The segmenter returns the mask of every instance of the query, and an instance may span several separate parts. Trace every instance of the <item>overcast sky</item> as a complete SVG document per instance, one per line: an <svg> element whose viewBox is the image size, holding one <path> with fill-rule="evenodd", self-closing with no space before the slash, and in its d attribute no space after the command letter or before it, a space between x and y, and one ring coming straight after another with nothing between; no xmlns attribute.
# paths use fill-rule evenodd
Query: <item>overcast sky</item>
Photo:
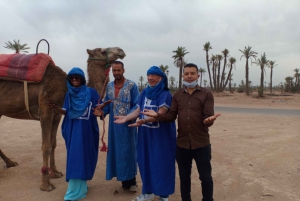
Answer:
<svg viewBox="0 0 300 201"><path fill-rule="evenodd" d="M123 49L127 55L123 61L125 65L125 77L137 82L140 75L146 77L146 70L153 65L169 65L169 74L178 80L178 68L174 67L172 56L179 45L185 47L189 53L185 58L188 62L194 63L206 70L205 53L203 46L208 40L213 48L209 53L220 54L225 48L229 50L231 56L236 58L236 70L233 70L233 82L238 84L245 79L245 58L240 59L242 54L239 49L243 50L245 46L251 46L253 51L257 52L259 57L265 52L268 60L276 60L273 76L273 86L283 82L285 77L294 75L293 69L299 68L300 50L300 0L153 0L149 1L127 0L122 1L112 0L108 1L50 0L0 0L0 53L14 53L3 47L7 41L19 40L22 44L26 43L31 48L28 53L35 53L36 45L40 39L47 39L50 44L50 55L56 64L66 72L75 66L79 66L86 72L87 49L113 47L117 46ZM254 85L259 84L260 76L260 68L253 64L250 68L250 79ZM42 43L39 48L41 52L47 52L47 43ZM270 70L266 67L266 83L270 82ZM203 78L208 80L207 72Z"/></svg>

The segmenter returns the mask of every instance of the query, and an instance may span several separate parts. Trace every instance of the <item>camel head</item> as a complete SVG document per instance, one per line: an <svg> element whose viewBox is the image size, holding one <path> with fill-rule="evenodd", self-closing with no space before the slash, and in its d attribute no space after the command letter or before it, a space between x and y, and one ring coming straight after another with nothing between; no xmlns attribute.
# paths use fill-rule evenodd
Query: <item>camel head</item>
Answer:
<svg viewBox="0 0 300 201"><path fill-rule="evenodd" d="M97 48L93 50L86 49L89 56L87 61L88 65L87 67L88 77L88 86L96 89L102 98L104 91L106 84L109 80L108 71L110 64L114 61L118 59L123 59L126 55L124 51L121 48L117 47L112 47L108 48Z"/></svg>
<svg viewBox="0 0 300 201"><path fill-rule="evenodd" d="M87 54L88 52L89 56L88 60L101 61L109 63L109 64L114 61L118 59L123 59L126 55L124 51L121 48L117 47L111 47L109 48L97 48L93 50L91 50L87 49Z"/></svg>

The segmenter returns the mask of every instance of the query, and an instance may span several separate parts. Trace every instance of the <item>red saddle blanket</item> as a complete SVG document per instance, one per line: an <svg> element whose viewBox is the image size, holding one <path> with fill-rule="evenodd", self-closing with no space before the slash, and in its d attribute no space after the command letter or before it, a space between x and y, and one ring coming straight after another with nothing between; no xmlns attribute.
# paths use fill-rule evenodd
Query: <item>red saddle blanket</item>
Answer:
<svg viewBox="0 0 300 201"><path fill-rule="evenodd" d="M49 55L43 53L35 54L21 54L15 53L17 54L0 54L0 79L16 81L27 81L32 83L35 82L40 82L42 79L46 70L46 69L49 64L54 65L55 65L52 59Z"/></svg>

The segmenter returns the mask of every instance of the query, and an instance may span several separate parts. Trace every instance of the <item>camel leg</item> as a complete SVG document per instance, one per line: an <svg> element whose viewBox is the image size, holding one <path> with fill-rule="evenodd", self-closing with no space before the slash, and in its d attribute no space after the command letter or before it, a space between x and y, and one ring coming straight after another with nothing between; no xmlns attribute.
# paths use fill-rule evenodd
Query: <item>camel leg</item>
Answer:
<svg viewBox="0 0 300 201"><path fill-rule="evenodd" d="M61 178L63 175L63 173L58 171L56 168L55 161L55 150L57 143L57 139L56 141L58 127L60 122L61 118L62 115L58 114L56 114L53 119L52 129L51 133L51 137L52 151L50 157L50 167L52 171L51 178Z"/></svg>
<svg viewBox="0 0 300 201"><path fill-rule="evenodd" d="M6 168L14 167L18 165L18 163L10 160L2 151L0 148L0 156L6 164L6 165L5 169ZM3 115L0 115L0 120L2 116Z"/></svg>
<svg viewBox="0 0 300 201"><path fill-rule="evenodd" d="M6 163L6 167L4 168L8 168L13 167L18 165L18 163L16 162L11 161L7 156L6 158L6 156L2 151L0 148L0 156L4 161Z"/></svg>
<svg viewBox="0 0 300 201"><path fill-rule="evenodd" d="M49 159L52 151L51 138L51 133L53 120L54 112L49 108L41 107L40 116L40 121L42 132L42 144L43 162L43 166L41 171L42 173L42 183L40 187L41 191L51 191L56 188L55 187L51 182L50 184L50 178L51 170L49 167Z"/></svg>

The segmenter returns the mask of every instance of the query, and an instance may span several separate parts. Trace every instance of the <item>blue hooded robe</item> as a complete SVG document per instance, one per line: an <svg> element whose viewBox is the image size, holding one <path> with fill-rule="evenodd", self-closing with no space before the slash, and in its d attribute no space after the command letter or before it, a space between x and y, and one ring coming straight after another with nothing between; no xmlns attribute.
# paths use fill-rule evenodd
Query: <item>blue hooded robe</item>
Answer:
<svg viewBox="0 0 300 201"><path fill-rule="evenodd" d="M175 189L175 164L176 142L176 131L175 122L170 123L158 121L156 122L147 122L146 124L142 124L138 129L138 143L137 147L138 153L138 164L143 185L142 190L143 194L151 192L156 195L163 196L167 196L173 194ZM162 107L170 108L172 100L172 96L167 87L167 79L165 74L157 66L153 66L147 71L147 75L154 74L162 77L162 80L152 87L149 86L143 90L140 96L138 104L140 108L140 111L144 111L144 109L153 110L156 112ZM146 119L147 116L140 114L139 119Z"/></svg>
<svg viewBox="0 0 300 201"><path fill-rule="evenodd" d="M65 141L67 152L66 181L72 179L91 180L94 174L98 158L99 140L99 130L97 121L97 117L93 113L92 108L94 108L98 105L99 96L96 90L92 88L88 88L85 84L85 79L84 84L78 88L71 86L68 81L68 91L65 97L63 108L66 112L65 116L62 123L62 134ZM82 76L84 79L84 74L82 70L78 68L73 68L68 75L72 75L74 74ZM83 110L81 114L76 116L76 112Z"/></svg>

